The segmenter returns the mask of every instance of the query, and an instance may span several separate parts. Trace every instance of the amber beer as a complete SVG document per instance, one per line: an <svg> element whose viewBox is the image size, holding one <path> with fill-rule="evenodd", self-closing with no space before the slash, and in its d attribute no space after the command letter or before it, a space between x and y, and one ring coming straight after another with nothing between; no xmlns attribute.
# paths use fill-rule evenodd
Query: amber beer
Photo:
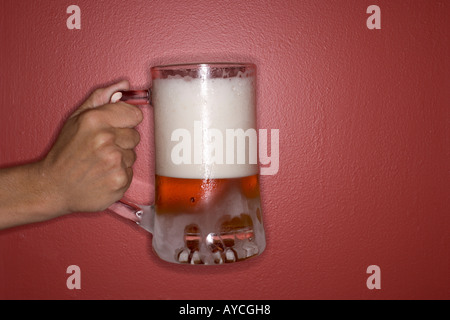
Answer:
<svg viewBox="0 0 450 320"><path fill-rule="evenodd" d="M178 66L152 69L153 89L152 104L154 108L155 128L156 191L155 206L156 210L153 243L154 250L164 260L178 263L201 264L219 264L240 261L260 254L265 249L265 238L261 215L261 207L258 168L257 162L226 161L225 145L217 143L218 137L226 137L227 130L241 130L245 132L256 129L255 98L255 65L244 64L234 65L214 64L207 65ZM236 144L233 148L233 156L238 160L240 151L250 153L248 144L241 151ZM214 128L215 137L202 135L200 139L198 133ZM223 152L217 146L223 146Z"/></svg>
<svg viewBox="0 0 450 320"><path fill-rule="evenodd" d="M156 205L160 214L195 213L207 214L208 210L211 211L211 207L216 206L215 202L221 199L229 189L233 189L240 193L244 199L254 199L259 198L260 194L259 185L259 175L253 175L247 177L228 179L187 179L156 176Z"/></svg>
<svg viewBox="0 0 450 320"><path fill-rule="evenodd" d="M262 228L262 221L260 203L259 176L253 175L248 177L224 179L191 179L156 176L156 192L155 203L158 221L174 221L181 218L187 221L191 218L190 222L186 222L183 232L184 246L177 251L176 258L179 263L204 264L200 253L202 242L210 250L213 257L214 263L227 263L249 258L259 253L257 245L252 243L255 239L254 226ZM206 229L202 230L202 224Z"/></svg>

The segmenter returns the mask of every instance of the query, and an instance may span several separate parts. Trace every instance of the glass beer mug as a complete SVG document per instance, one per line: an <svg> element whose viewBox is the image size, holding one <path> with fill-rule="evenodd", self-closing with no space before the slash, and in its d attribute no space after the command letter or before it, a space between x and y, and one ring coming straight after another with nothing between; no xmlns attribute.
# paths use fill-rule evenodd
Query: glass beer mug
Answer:
<svg viewBox="0 0 450 320"><path fill-rule="evenodd" d="M132 104L151 104L154 109L155 133L155 203L150 206L137 205L123 200L111 206L111 210L138 223L142 227L153 234L152 246L156 254L165 261L176 263L213 265L242 261L261 254L266 245L262 217L259 183L259 169L257 161L255 88L256 68L254 64L220 64L203 64L160 66L151 68L152 86L151 90L116 92L112 98L112 102L119 100Z"/></svg>

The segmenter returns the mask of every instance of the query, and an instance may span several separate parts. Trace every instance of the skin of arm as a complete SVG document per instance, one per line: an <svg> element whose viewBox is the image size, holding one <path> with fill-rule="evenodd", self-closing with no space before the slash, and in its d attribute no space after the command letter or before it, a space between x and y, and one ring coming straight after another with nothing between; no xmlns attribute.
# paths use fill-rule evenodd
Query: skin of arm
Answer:
<svg viewBox="0 0 450 320"><path fill-rule="evenodd" d="M91 212L102 211L121 198L131 183L133 175L132 166L137 158L134 149L141 139L135 127L144 119L142 113L137 107L121 102L110 104L111 96L117 91L129 89L128 81L122 81L105 88L97 89L67 120L50 152L40 161L20 166L0 169L0 230L26 224L44 221L75 212Z"/></svg>

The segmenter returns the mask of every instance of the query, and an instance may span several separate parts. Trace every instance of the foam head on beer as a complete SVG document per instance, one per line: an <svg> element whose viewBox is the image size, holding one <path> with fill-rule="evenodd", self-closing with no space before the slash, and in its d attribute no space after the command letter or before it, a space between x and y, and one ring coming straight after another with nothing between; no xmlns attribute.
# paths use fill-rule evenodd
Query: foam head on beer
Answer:
<svg viewBox="0 0 450 320"><path fill-rule="evenodd" d="M265 239L261 213L258 167L256 159L256 147L255 70L253 66L228 68L201 66L183 73L160 71L160 76L153 78L153 89L152 103L154 108L156 163L156 214L153 244L155 250L162 259L173 262L197 264L218 264L243 260L261 253L265 246Z"/></svg>
<svg viewBox="0 0 450 320"><path fill-rule="evenodd" d="M156 121L155 125L156 149L161 152L156 153L156 168L157 174L182 178L232 178L252 175L258 173L258 167L255 159L251 159L251 155L256 155L255 77L250 74L243 73L234 77L206 79L176 76L163 79L156 79L153 83L153 104L155 108L155 119L165 119L165 121ZM246 158L243 164L240 158Z"/></svg>

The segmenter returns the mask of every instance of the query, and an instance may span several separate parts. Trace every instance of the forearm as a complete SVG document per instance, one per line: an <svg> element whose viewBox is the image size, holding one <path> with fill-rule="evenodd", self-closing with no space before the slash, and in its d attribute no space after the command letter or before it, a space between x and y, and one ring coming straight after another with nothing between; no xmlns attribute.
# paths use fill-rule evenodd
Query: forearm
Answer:
<svg viewBox="0 0 450 320"><path fill-rule="evenodd" d="M41 162L4 169L0 169L0 230L7 228L30 223L44 221L49 219L55 216L58 209L54 206L55 201L51 197L51 192L49 186L50 182L41 170L42 164Z"/></svg>

